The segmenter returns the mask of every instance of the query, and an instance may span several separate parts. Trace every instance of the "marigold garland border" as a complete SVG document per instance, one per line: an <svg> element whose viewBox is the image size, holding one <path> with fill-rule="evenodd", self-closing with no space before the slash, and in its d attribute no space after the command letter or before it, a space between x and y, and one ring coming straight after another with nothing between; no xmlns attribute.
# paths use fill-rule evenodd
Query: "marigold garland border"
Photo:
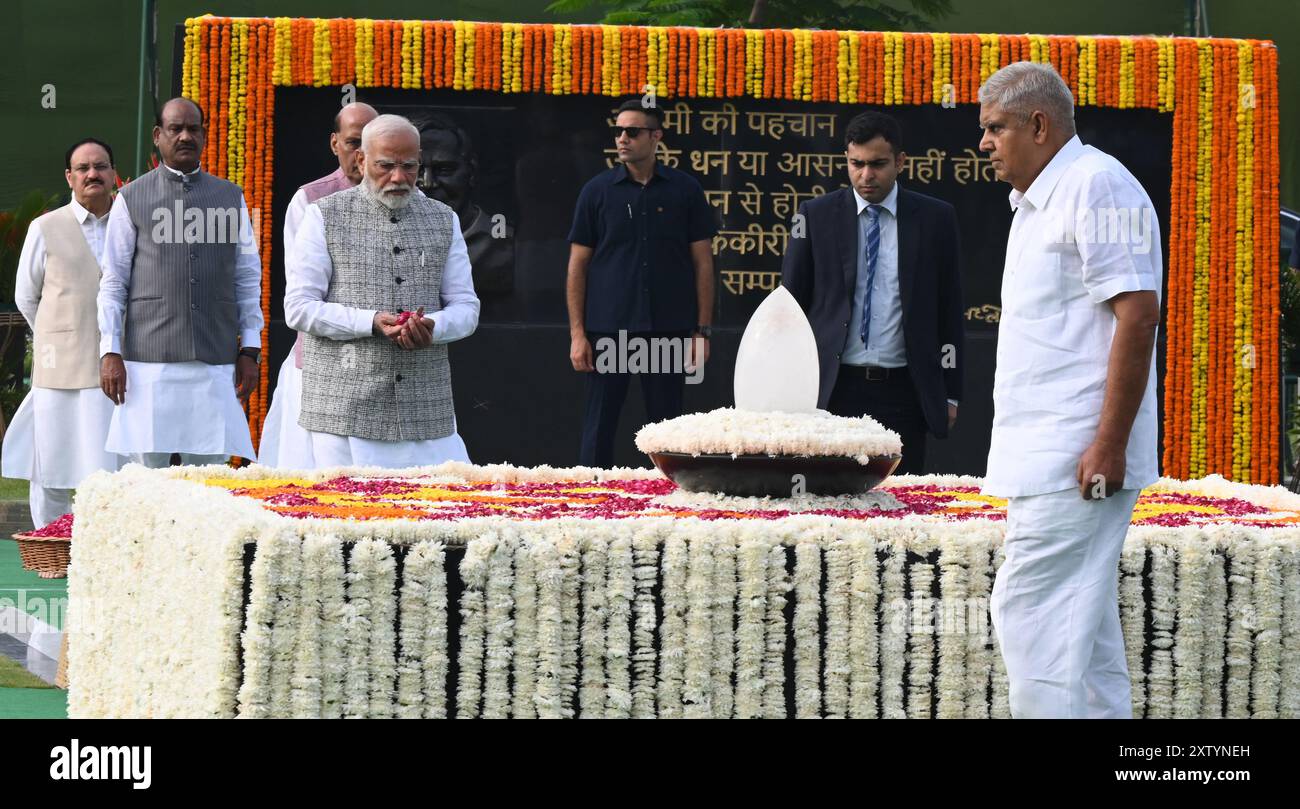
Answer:
<svg viewBox="0 0 1300 809"><path fill-rule="evenodd" d="M1278 112L1276 47L1264 40L1131 36L1082 36L719 29L483 22L206 17L186 19L181 94L205 105L212 123L204 161L209 170L243 186L248 207L261 218L262 308L269 323L274 125L274 88L278 86L436 88L520 93L624 95L652 85L662 97L716 98L743 97L880 105L976 103L979 85L1000 66L1023 59L1050 64L1064 77L1080 106L1153 109L1174 114L1167 292L1163 474L1179 479L1214 474L1255 483L1275 483L1279 473L1279 283L1271 268L1278 267ZM258 439L269 403L267 365L249 404L250 429ZM1228 148L1236 191L1212 183L1206 160ZM263 347L269 349L269 325L263 332Z"/></svg>

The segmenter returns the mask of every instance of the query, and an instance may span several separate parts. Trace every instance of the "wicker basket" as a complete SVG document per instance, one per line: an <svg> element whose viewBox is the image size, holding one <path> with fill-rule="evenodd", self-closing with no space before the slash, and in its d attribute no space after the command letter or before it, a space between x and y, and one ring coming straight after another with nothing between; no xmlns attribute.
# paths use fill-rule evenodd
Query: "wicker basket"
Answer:
<svg viewBox="0 0 1300 809"><path fill-rule="evenodd" d="M42 578L47 579L66 578L68 565L70 561L70 549L71 539L66 537L38 537L23 533L13 534L13 539L17 541L23 568L36 572Z"/></svg>

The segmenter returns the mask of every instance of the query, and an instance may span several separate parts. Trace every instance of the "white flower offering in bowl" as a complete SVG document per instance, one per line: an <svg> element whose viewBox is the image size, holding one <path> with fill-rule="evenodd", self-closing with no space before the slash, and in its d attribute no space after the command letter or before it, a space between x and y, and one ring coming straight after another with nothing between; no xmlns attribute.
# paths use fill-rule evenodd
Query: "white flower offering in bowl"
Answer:
<svg viewBox="0 0 1300 809"><path fill-rule="evenodd" d="M852 494L870 490L890 475L900 461L902 444L899 436L868 417L846 418L815 409L812 413L760 412L722 408L706 413L690 414L643 427L636 435L636 446L651 457L657 468L685 490L754 497L789 497L804 493L824 495Z"/></svg>
<svg viewBox="0 0 1300 809"><path fill-rule="evenodd" d="M801 494L837 495L865 492L882 482L901 461L902 439L870 417L840 417L816 408L818 397L818 369L815 337L801 308L784 287L778 287L758 308L747 326L737 356L734 388L737 407L680 416L641 428L635 442L664 474L685 490L754 497L789 497Z"/></svg>

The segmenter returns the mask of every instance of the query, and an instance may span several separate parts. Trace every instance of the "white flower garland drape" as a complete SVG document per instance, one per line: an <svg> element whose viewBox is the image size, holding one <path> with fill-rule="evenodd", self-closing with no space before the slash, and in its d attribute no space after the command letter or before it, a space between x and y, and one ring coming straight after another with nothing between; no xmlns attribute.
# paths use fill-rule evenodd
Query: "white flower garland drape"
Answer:
<svg viewBox="0 0 1300 809"><path fill-rule="evenodd" d="M253 502L192 481L232 473L213 468L164 473L131 468L115 476L97 475L80 490L70 581L70 715L74 717L231 716L580 717L1005 717L1006 679L987 618L987 602L1000 553L1002 524L983 520L950 523L913 517L845 521L811 514L770 521L677 519L423 522L296 521L270 514ZM1116 580L1137 717L1298 716L1300 709L1300 530L1232 526L1131 529ZM1211 480L1161 485L1296 509L1300 499L1275 490ZM465 480L574 479L577 471L458 467L445 474Z"/></svg>

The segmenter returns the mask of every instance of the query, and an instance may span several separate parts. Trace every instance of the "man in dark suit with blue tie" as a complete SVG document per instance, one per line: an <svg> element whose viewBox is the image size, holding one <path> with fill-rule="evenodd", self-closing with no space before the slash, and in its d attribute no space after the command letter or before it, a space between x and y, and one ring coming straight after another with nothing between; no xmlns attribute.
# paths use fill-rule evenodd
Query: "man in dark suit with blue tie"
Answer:
<svg viewBox="0 0 1300 809"><path fill-rule="evenodd" d="M898 123L888 115L870 111L856 116L845 129L846 155L851 186L801 203L783 264L783 283L804 308L816 337L820 370L819 407L841 416L869 415L900 435L904 447L898 474L923 474L927 434L945 438L955 422L962 391L964 352L959 237L955 210L949 203L899 187L896 178L905 161Z"/></svg>

